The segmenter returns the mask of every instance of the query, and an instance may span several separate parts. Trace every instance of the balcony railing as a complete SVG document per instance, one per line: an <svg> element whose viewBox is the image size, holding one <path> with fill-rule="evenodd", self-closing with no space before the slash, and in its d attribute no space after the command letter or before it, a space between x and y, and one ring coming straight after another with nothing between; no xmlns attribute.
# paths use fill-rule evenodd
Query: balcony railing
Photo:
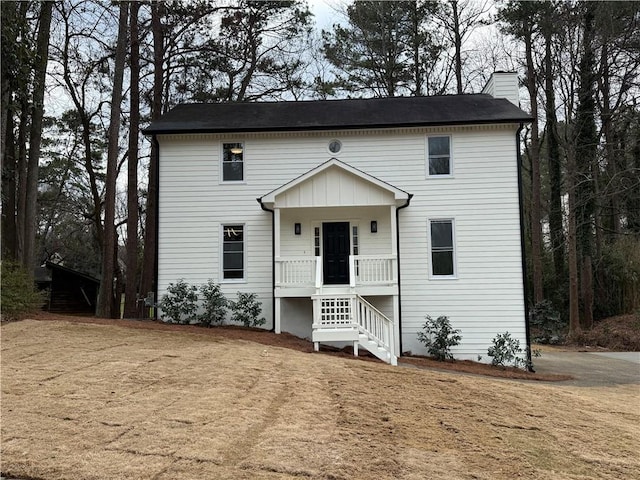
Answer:
<svg viewBox="0 0 640 480"><path fill-rule="evenodd" d="M387 256L350 256L350 275L352 278L352 284L359 285L388 285L397 283L397 260L395 255Z"/></svg>
<svg viewBox="0 0 640 480"><path fill-rule="evenodd" d="M277 257L275 263L275 285L281 287L295 287L314 286L316 275L316 264L318 257Z"/></svg>
<svg viewBox="0 0 640 480"><path fill-rule="evenodd" d="M355 287L360 286L393 285L397 284L397 257L393 255L381 255L355 256L351 255L349 259L350 275L350 286ZM275 261L275 281L276 287L307 287L318 288L322 286L322 257L277 257Z"/></svg>

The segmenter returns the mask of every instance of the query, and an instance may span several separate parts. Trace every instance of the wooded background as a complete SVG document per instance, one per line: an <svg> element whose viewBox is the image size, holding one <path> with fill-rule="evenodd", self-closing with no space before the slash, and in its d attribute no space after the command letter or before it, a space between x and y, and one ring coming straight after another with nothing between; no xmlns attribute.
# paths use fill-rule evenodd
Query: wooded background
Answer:
<svg viewBox="0 0 640 480"><path fill-rule="evenodd" d="M1 2L1 56L2 259L18 261L29 271L55 255L67 266L109 280L102 283L97 315L106 317L118 316L120 292L126 293L125 318L144 314L136 299L154 289L156 164L150 162L156 147L138 130L178 103L292 100L478 93L493 71L515 71L520 74L522 107L536 119L523 130L523 176L529 292L528 304L555 308L572 333L591 328L595 320L640 309L640 2L544 1L357 1L336 5L339 21L330 28L318 29L308 5L301 1L253 1L239 0L140 2L68 1Z"/></svg>

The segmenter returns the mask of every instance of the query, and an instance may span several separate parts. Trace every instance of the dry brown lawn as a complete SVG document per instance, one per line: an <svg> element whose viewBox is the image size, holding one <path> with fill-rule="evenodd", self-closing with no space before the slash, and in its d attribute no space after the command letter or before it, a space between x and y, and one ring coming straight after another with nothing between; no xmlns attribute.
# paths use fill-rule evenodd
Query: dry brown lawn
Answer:
<svg viewBox="0 0 640 480"><path fill-rule="evenodd" d="M640 385L630 385L596 389L498 379L404 367L391 367L380 363L305 352L238 339L212 333L136 329L111 325L29 320L2 325L1 472L21 478L40 479L267 479L286 478L363 479L640 479Z"/></svg>

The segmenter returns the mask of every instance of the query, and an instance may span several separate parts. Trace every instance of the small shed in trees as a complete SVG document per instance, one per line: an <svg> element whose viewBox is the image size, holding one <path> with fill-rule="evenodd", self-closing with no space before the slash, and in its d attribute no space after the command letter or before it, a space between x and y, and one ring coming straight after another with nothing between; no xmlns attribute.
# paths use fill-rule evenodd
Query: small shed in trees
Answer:
<svg viewBox="0 0 640 480"><path fill-rule="evenodd" d="M48 260L43 266L38 268L35 273L35 279L39 289L48 291L44 309L55 313L76 313L95 314L97 296L100 282L97 278Z"/></svg>

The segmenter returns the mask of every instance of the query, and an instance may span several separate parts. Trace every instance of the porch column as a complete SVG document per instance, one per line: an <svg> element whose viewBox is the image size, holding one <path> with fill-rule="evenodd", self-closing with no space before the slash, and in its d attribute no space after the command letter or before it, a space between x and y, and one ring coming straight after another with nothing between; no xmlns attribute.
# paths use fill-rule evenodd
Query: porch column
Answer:
<svg viewBox="0 0 640 480"><path fill-rule="evenodd" d="M393 255L397 254L397 219L396 212L397 208L394 204L390 207L390 211L391 219L390 217L391 233L391 254Z"/></svg>
<svg viewBox="0 0 640 480"><path fill-rule="evenodd" d="M274 260L280 258L280 231L281 233L280 218L281 210L278 208L274 208L274 213L273 217L274 225ZM274 300L275 300L274 332L277 334L281 334L281 298L277 295ZM281 264L274 262L273 268L278 268L279 270Z"/></svg>
<svg viewBox="0 0 640 480"><path fill-rule="evenodd" d="M391 353L397 357L401 356L400 347L400 318L399 297L397 294L393 296L393 340L392 351Z"/></svg>
<svg viewBox="0 0 640 480"><path fill-rule="evenodd" d="M274 254L276 258L280 257L280 246L281 240L280 242L281 233L280 235L281 229L280 221L281 215L280 217L281 212L280 208L274 208Z"/></svg>
<svg viewBox="0 0 640 480"><path fill-rule="evenodd" d="M274 331L277 335L281 333L281 298L276 296L275 301L275 312L274 327Z"/></svg>

